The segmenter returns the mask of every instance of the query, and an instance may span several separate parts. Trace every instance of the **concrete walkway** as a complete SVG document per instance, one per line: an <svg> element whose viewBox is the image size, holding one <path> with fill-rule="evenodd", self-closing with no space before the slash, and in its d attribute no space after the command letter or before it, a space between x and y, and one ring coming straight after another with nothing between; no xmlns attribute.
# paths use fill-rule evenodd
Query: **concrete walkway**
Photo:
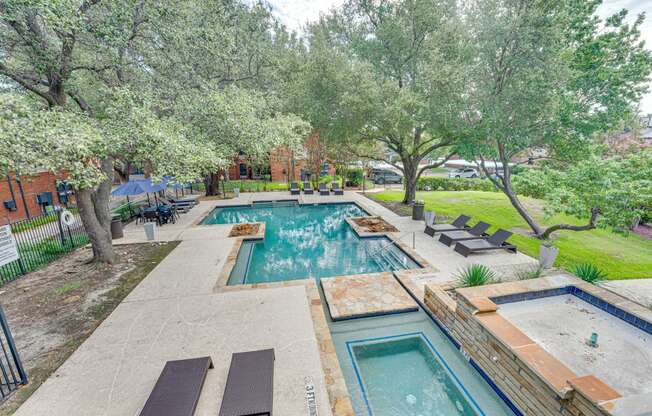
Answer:
<svg viewBox="0 0 652 416"><path fill-rule="evenodd" d="M642 305L649 308L652 308L652 279L631 279L627 280L623 280L605 281L599 285L613 291Z"/></svg>
<svg viewBox="0 0 652 416"><path fill-rule="evenodd" d="M217 205L240 205L259 200L290 199L288 192L247 193L236 199L203 201L177 222L158 228L157 241L181 240L179 246L163 260L76 351L32 396L17 412L16 416L121 415L138 415L166 360L211 355L216 368L209 371L196 415L217 416L232 353L271 347L276 351L274 398L275 414L289 416L306 414L305 386L308 381L315 385L319 415L331 414L314 326L304 286L300 286L215 293L213 289L235 240L227 237L230 225L197 225ZM300 196L303 203L356 201L372 214L382 216L400 230L394 236L413 248L439 271L419 278L418 286L432 280L447 281L464 265L480 263L506 271L534 264L534 259L521 254L490 253L464 258L423 233L424 223L399 216L359 194L347 192L342 197ZM143 225L130 224L125 230L125 237L116 244L145 242Z"/></svg>

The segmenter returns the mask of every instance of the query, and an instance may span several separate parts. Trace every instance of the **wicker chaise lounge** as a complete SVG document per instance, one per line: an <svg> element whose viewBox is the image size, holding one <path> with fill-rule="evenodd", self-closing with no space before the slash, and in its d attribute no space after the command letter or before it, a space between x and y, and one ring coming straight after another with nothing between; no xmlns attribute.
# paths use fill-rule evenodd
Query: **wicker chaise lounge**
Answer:
<svg viewBox="0 0 652 416"><path fill-rule="evenodd" d="M309 195L315 194L314 193L314 191L310 183L311 182L306 181L305 183L304 181L303 190L304 194Z"/></svg>
<svg viewBox="0 0 652 416"><path fill-rule="evenodd" d="M471 217L466 215L460 215L450 224L438 224L426 225L424 232L425 233L430 236L433 236L437 233L451 231L465 230L470 227L466 224L470 221Z"/></svg>
<svg viewBox="0 0 652 416"><path fill-rule="evenodd" d="M439 241L444 244L448 246L452 246L455 242L468 240L472 240L480 238L488 237L488 235L484 233L490 228L490 224L480 221L475 225L471 228L467 230L463 230L444 232L440 234Z"/></svg>
<svg viewBox="0 0 652 416"><path fill-rule="evenodd" d="M297 182L292 182L291 185L290 191L291 195L299 195L300 193L300 191L299 186Z"/></svg>
<svg viewBox="0 0 652 416"><path fill-rule="evenodd" d="M220 410L219 416L272 416L273 400L273 385L275 353L273 349L237 353L233 354Z"/></svg>
<svg viewBox="0 0 652 416"><path fill-rule="evenodd" d="M167 361L152 391L139 415L144 416L193 416L208 370L214 366L210 357L199 358L171 361Z"/></svg>
<svg viewBox="0 0 652 416"><path fill-rule="evenodd" d="M516 254L517 252L517 247L513 245L506 243L507 239L513 234L506 230L500 229L486 239L478 239L458 242L455 246L454 250L460 254L466 257L470 254L486 251L495 250L506 250Z"/></svg>
<svg viewBox="0 0 652 416"><path fill-rule="evenodd" d="M328 189L325 184L321 183L319 185L319 192L321 196L326 196L330 195L330 191Z"/></svg>

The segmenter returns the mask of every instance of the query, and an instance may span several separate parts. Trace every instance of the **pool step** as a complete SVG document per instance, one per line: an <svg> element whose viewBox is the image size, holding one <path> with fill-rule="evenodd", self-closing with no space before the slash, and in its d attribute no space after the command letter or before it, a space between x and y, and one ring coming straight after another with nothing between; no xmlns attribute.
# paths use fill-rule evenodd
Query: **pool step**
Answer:
<svg viewBox="0 0 652 416"><path fill-rule="evenodd" d="M394 247L390 245L380 250L377 250L371 253L368 252L374 261L384 270L393 271L402 270L407 268L406 259L402 259L392 248Z"/></svg>

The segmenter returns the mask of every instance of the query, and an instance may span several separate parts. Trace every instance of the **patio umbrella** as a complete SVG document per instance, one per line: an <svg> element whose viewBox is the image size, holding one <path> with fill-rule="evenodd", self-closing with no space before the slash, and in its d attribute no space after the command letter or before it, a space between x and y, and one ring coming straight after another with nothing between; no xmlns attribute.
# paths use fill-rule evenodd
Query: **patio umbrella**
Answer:
<svg viewBox="0 0 652 416"><path fill-rule="evenodd" d="M138 180L131 180L121 185L112 191L110 195L117 196L126 196L129 204L128 196L140 195L146 192L148 201L149 201L149 193L151 192L155 193L165 189L167 185L167 181L165 178L159 182L154 182L150 179L142 179Z"/></svg>

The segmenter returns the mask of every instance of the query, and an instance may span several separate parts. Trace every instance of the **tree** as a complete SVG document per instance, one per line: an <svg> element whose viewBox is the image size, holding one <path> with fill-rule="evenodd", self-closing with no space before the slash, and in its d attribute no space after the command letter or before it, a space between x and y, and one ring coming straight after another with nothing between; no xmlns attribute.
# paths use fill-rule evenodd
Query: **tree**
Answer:
<svg viewBox="0 0 652 416"><path fill-rule="evenodd" d="M458 23L453 1L420 0L382 1L350 0L337 12L313 26L310 31L310 47L305 68L299 75L296 107L301 109L301 114L320 130L321 136L338 144L364 141L372 144L367 148L374 149L374 144L383 144L387 154L396 153L402 163L395 163L386 157L379 158L392 164L404 174L406 185L405 204L414 201L417 179L426 170L441 165L453 152L459 134L457 130L462 113L463 71L459 71L459 65L464 62L464 49L456 27ZM419 165L425 159L431 159L426 165ZM359 154L376 158L376 154Z"/></svg>
<svg viewBox="0 0 652 416"><path fill-rule="evenodd" d="M268 158L271 150L280 145L296 148L309 131L309 125L295 115L282 113L274 99L253 90L232 86L210 91L192 91L179 99L175 113L181 122L187 124L191 138L201 146L212 149L228 161L241 151L254 163ZM217 168L226 167L216 165L202 173L207 177L207 194L218 194Z"/></svg>
<svg viewBox="0 0 652 416"><path fill-rule="evenodd" d="M260 76L265 68L274 67L289 47L297 45L274 20L265 5L248 6L236 0L172 1L117 0L113 1L84 0L75 2L0 0L0 85L38 99L52 114L35 102L2 108L5 125L16 129L14 133L1 132L4 138L25 141L20 146L32 157L38 156L31 149L42 151L51 145L58 149L69 146L73 148L42 158L45 167L52 170L66 168L75 184L81 216L92 243L96 261L112 262L114 257L110 237L110 217L108 204L114 171L117 167L123 174L130 163L142 163L155 176L170 174L178 180L196 180L198 175L224 168L231 157L237 124L249 128L256 115L240 105L254 104L258 110L274 101L276 75L267 79ZM245 92L222 108L231 134L225 144L215 135L212 142L204 140L207 135L193 136L199 129L188 115L196 113L192 108L185 115L175 113L177 99L189 90L201 97L227 96L225 87L236 83L253 91L247 100ZM257 142L268 144L270 137L291 141L302 124L296 117L270 112L265 115L265 123L254 124L255 130L240 132L241 145L258 150ZM3 164L25 170L35 160L11 161L18 154L10 155ZM85 132L86 136L80 140L81 149L75 152L74 136ZM193 106L203 105L206 100L196 99ZM266 90L264 97L257 90Z"/></svg>
<svg viewBox="0 0 652 416"><path fill-rule="evenodd" d="M562 230L584 231L599 227L610 227L618 231L625 232L642 217L652 204L652 152L645 151L621 156L606 157L592 156L589 160L558 170L553 163L539 169L529 169L515 177L517 189L521 189L524 183L541 191L546 202L545 213L548 218L559 212L581 218L589 218L585 224L556 224L546 228L540 238L548 239L555 231Z"/></svg>
<svg viewBox="0 0 652 416"><path fill-rule="evenodd" d="M625 11L606 20L603 30L595 12L600 2L500 0L482 0L473 4L467 16L467 25L475 56L471 70L473 82L469 85L467 131L461 153L467 157L480 160L481 169L506 196L537 237L548 238L553 230L584 230L594 228L606 208L594 209L591 203L576 203L575 207L583 207L582 217L589 219L585 225L556 224L546 228L539 224L520 201L513 185L512 168L515 158L550 159L579 176L576 165L591 160L592 144L597 133L613 129L630 117L643 93L652 68L652 55L640 40L639 27L644 17L640 16L632 27L624 23ZM502 164L503 170L496 176L489 175L488 160ZM566 186L564 190L577 192L577 201L585 199L586 194L577 186Z"/></svg>

